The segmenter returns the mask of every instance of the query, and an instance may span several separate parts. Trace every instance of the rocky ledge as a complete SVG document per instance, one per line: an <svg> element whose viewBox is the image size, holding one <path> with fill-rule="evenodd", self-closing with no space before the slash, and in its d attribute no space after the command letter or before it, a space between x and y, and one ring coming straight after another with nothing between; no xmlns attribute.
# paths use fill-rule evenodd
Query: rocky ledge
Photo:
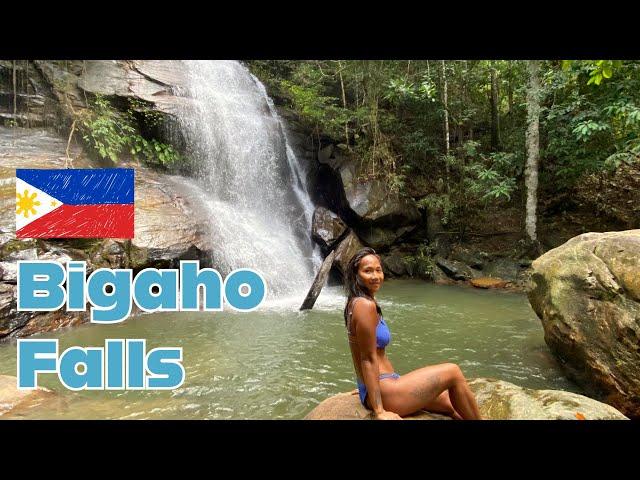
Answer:
<svg viewBox="0 0 640 480"><path fill-rule="evenodd" d="M476 396L483 419L492 420L623 420L627 418L615 408L579 394L556 390L536 390L524 388L505 381L485 378L477 378L468 383ZM306 416L306 420L352 420L371 419L371 412L362 406L356 391L341 393L323 401ZM404 418L408 420L450 420L450 417L425 411Z"/></svg>

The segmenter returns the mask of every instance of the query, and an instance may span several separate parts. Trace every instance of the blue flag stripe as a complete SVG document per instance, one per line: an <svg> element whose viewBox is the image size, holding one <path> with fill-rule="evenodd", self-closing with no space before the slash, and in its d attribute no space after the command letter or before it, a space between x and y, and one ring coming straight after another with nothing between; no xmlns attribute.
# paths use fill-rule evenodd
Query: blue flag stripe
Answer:
<svg viewBox="0 0 640 480"><path fill-rule="evenodd" d="M134 204L134 169L112 168L110 169L52 169L48 170L38 169L16 169L16 176L27 183L60 200L63 204L76 205L115 204Z"/></svg>

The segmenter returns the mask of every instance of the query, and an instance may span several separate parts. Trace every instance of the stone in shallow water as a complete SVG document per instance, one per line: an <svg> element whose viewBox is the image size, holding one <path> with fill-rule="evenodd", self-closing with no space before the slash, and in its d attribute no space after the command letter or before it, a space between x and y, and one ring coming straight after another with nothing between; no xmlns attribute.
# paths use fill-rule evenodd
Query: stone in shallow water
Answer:
<svg viewBox="0 0 640 480"><path fill-rule="evenodd" d="M477 288L487 289L492 288L504 288L508 282L499 278L483 277L478 278L470 280L471 285Z"/></svg>
<svg viewBox="0 0 640 480"><path fill-rule="evenodd" d="M627 419L619 411L608 405L578 394L556 390L534 390L520 387L506 381L484 378L469 381L470 387L476 396L481 413L484 419L497 420L570 420L584 419L588 420ZM310 420L348 420L371 419L370 411L362 406L356 391L348 393L341 393L322 402L304 418ZM404 419L421 420L451 419L443 415L422 411Z"/></svg>
<svg viewBox="0 0 640 480"><path fill-rule="evenodd" d="M17 377L0 375L0 417L6 414L17 415L20 411L37 407L54 399L56 396L52 391L40 387L34 390L17 390Z"/></svg>

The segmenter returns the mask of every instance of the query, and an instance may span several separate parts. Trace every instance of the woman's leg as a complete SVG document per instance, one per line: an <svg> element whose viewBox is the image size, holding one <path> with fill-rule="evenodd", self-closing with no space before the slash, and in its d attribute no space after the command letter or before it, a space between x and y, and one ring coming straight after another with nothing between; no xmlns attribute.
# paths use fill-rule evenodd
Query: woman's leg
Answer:
<svg viewBox="0 0 640 480"><path fill-rule="evenodd" d="M380 384L382 398L385 409L402 415L408 415L431 405L438 399L443 392L448 391L450 402L454 410L464 419L480 419L480 413L474 396L470 389L459 367L455 364L447 363L438 365L424 367L413 371L395 380L382 380Z"/></svg>
<svg viewBox="0 0 640 480"><path fill-rule="evenodd" d="M449 395L448 390L446 390L443 392L431 402L424 406L423 409L430 412L439 413L447 415L457 420L462 420L462 418L458 412L455 409L451 403Z"/></svg>

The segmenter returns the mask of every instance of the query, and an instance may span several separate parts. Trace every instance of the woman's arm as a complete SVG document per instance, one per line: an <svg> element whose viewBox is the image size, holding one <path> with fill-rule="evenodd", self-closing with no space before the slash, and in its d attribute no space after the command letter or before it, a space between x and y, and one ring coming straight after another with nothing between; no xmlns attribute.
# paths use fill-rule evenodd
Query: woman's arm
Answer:
<svg viewBox="0 0 640 480"><path fill-rule="evenodd" d="M375 302L367 299L356 302L353 311L353 318L356 328L356 339L360 353L361 370L364 382L368 393L369 403L374 413L377 418L386 417L390 417L384 409L381 397L379 381L379 370L377 352L376 330L378 322L378 316ZM392 418L399 418L396 414Z"/></svg>

